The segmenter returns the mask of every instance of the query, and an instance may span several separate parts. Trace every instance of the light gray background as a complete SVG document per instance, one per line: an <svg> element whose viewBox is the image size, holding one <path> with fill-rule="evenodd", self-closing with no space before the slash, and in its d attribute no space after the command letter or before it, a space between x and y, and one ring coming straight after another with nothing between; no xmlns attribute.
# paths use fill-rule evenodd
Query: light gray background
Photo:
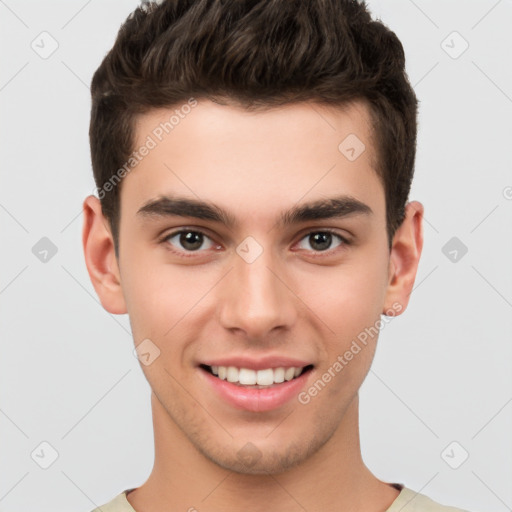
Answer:
<svg viewBox="0 0 512 512"><path fill-rule="evenodd" d="M411 197L425 204L425 247L409 309L383 329L374 363L361 391L361 439L364 461L381 480L402 483L441 502L478 512L512 510L512 171L512 70L512 1L371 0L370 7L400 38L406 50L409 77L421 102L416 174ZM111 316L100 306L86 271L81 245L82 201L94 188L88 148L89 84L93 73L113 42L120 25L137 1L39 1L0 0L1 59L0 78L0 128L1 160L0 215L2 239L0 286L0 320L2 355L0 359L0 511L89 511L127 488L141 485L150 473L154 452L148 386L134 354L127 316ZM49 237L58 252L44 264L31 250L42 237ZM455 236L469 249L453 263L441 250ZM45 60L30 47L33 41L49 50L51 41L40 42L46 30L60 46ZM51 462L52 449L40 443L48 442L59 456L46 470L39 465ZM470 456L457 470L450 467L461 462L465 450ZM460 56L466 40L470 47Z"/></svg>

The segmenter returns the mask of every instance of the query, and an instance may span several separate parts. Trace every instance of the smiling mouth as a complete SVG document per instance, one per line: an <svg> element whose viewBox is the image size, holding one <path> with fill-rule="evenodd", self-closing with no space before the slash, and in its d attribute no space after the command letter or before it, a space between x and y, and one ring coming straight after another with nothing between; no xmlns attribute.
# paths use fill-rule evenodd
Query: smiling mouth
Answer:
<svg viewBox="0 0 512 512"><path fill-rule="evenodd" d="M258 371L244 368L213 366L201 364L198 367L221 380L225 380L234 385L246 388L259 389L264 389L279 386L279 385L296 379L313 369L314 365L311 364L303 367L290 367L270 368Z"/></svg>

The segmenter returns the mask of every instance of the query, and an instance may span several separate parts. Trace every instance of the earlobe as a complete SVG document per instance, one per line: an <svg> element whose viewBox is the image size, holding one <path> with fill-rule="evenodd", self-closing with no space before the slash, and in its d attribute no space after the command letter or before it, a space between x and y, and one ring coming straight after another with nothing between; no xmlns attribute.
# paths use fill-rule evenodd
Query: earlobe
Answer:
<svg viewBox="0 0 512 512"><path fill-rule="evenodd" d="M396 304L400 304L399 315L406 309L413 287L423 245L423 205L416 201L406 204L404 221L396 231L393 239L390 257L388 285L383 313L396 310Z"/></svg>
<svg viewBox="0 0 512 512"><path fill-rule="evenodd" d="M102 305L107 311L113 314L123 314L127 312L123 293L121 285L120 274L117 260L115 255L113 238L106 219L103 215L99 199L90 194L84 201L83 206L84 220L82 238L85 260L89 276Z"/></svg>

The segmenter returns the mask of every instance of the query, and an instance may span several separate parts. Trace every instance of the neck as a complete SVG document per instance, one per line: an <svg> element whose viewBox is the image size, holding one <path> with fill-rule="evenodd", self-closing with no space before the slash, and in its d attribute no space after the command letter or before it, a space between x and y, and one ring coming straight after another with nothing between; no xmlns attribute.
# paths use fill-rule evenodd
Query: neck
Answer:
<svg viewBox="0 0 512 512"><path fill-rule="evenodd" d="M300 464L284 472L272 474L243 474L224 469L209 459L196 448L172 420L153 392L152 404L155 444L155 463L151 474L146 482L126 496L136 512L147 510L198 510L206 512L227 512L243 510L247 512L261 511L263 503L266 510L319 512L327 510L352 511L385 511L398 496L399 491L390 485L377 479L363 463L360 450L358 419L358 394L349 405L341 423L333 435L321 448Z"/></svg>

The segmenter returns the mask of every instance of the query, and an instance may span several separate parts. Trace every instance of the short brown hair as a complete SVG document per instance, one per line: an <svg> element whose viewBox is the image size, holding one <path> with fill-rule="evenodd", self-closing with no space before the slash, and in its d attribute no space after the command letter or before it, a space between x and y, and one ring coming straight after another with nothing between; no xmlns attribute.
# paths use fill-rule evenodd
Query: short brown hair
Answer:
<svg viewBox="0 0 512 512"><path fill-rule="evenodd" d="M236 104L248 109L259 109L311 100L324 104L341 106L362 99L370 108L375 150L378 156L375 169L382 181L385 192L387 230L390 245L396 228L402 223L414 170L417 127L417 99L405 71L405 57L402 45L396 35L381 22L373 20L364 1L347 0L165 0L158 3L145 1L129 16L121 27L114 45L94 74L91 85L92 107L89 136L94 177L99 190L103 213L110 223L118 257L120 196L121 185L104 187L127 161L134 145L134 127L136 116L156 108L175 106L192 98L206 98L222 104Z"/></svg>

